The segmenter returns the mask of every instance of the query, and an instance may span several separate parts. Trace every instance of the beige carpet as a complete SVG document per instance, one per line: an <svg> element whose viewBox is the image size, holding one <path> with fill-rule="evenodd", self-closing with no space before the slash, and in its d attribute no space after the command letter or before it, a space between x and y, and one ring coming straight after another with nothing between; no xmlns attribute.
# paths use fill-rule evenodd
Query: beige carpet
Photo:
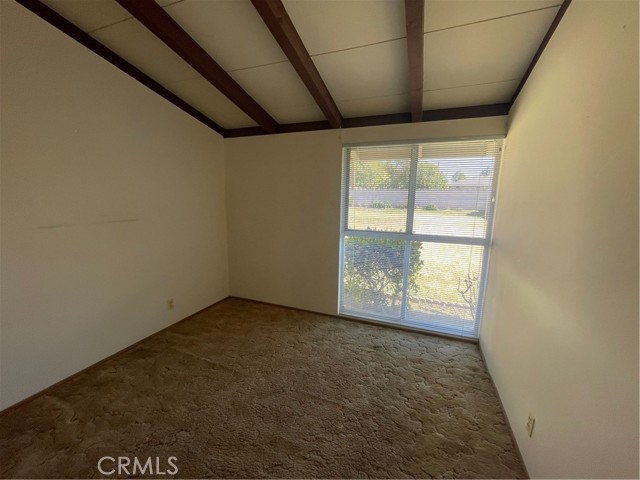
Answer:
<svg viewBox="0 0 640 480"><path fill-rule="evenodd" d="M177 456L178 477L333 477L420 478L439 477L512 478L526 475L507 428L500 405L476 345L322 316L236 299L228 299L67 382L0 418L0 475L4 477L101 477L96 465L99 457L159 458L161 470L167 471L167 457Z"/></svg>

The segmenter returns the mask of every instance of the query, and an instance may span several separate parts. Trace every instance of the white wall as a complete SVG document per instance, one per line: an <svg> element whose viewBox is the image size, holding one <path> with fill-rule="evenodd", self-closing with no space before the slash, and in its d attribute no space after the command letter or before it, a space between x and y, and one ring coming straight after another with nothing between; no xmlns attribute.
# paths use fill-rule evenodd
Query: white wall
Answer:
<svg viewBox="0 0 640 480"><path fill-rule="evenodd" d="M228 295L223 145L221 137L14 2L0 1L2 50L1 101L1 307L0 408L4 408L178 320ZM175 299L175 309L168 311L166 300Z"/></svg>
<svg viewBox="0 0 640 480"><path fill-rule="evenodd" d="M449 121L288 134L230 139L225 140L231 295L331 314L337 314L340 200L342 157L342 144L346 143L492 135L505 134L506 117L491 117L471 120Z"/></svg>
<svg viewBox="0 0 640 480"><path fill-rule="evenodd" d="M511 113L500 182L481 344L531 477L638 478L638 58L638 3L634 1L573 1ZM536 416L535 432L530 439L524 430L528 413Z"/></svg>

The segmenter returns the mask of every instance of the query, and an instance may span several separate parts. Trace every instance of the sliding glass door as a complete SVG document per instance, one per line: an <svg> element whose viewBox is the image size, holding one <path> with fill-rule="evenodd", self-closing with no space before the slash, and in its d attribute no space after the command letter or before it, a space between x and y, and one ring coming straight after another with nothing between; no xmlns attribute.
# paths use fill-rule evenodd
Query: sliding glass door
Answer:
<svg viewBox="0 0 640 480"><path fill-rule="evenodd" d="M341 314L401 324L458 336L477 337L482 308L482 300L495 197L495 186L502 139L491 138L387 145L351 145L344 148L344 168L340 272L341 277L339 310Z"/></svg>

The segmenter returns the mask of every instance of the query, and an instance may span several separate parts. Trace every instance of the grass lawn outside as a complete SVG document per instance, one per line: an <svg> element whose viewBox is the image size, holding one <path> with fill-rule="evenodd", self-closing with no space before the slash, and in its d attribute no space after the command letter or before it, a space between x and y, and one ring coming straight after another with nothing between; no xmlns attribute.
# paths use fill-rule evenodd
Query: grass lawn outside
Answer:
<svg viewBox="0 0 640 480"><path fill-rule="evenodd" d="M463 286L466 275L470 272L479 274L481 270L484 246L476 246L453 244L427 243L423 242L421 246L421 259L423 263L417 280L418 290L416 294L410 294L410 298L417 298L458 304L466 306L464 299L458 290L459 283ZM418 246L420 242L413 242L412 248Z"/></svg>
<svg viewBox="0 0 640 480"><path fill-rule="evenodd" d="M469 272L477 274L481 272L484 246L421 242L412 242L412 248L421 248L420 258L423 262L417 280L417 292L409 294L409 307L411 311L431 315L439 315L452 316L469 321L473 320L468 306L458 289L459 284L464 288L464 280ZM471 237L484 237L486 229L486 220L473 211L459 210L430 210L416 209L414 220L414 233ZM349 207L349 228L360 230L393 231L404 231L406 223L406 209L392 208L383 209L360 207Z"/></svg>
<svg viewBox="0 0 640 480"><path fill-rule="evenodd" d="M472 210L428 210L417 208L414 213L414 233L421 234L426 234L483 238L486 232L486 220ZM349 221L348 225L349 229L360 230L366 230L404 232L406 227L407 210L398 208L349 207L348 212Z"/></svg>

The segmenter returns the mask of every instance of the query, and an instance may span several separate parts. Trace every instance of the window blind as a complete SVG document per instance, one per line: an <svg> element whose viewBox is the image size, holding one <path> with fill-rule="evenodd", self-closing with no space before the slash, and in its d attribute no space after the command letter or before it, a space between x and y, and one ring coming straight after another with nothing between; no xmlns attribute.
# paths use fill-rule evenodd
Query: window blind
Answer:
<svg viewBox="0 0 640 480"><path fill-rule="evenodd" d="M359 145L344 147L343 211L341 269L340 313L393 322L460 336L477 337L481 313L483 289L494 204L495 181L502 139L474 139L387 145Z"/></svg>

